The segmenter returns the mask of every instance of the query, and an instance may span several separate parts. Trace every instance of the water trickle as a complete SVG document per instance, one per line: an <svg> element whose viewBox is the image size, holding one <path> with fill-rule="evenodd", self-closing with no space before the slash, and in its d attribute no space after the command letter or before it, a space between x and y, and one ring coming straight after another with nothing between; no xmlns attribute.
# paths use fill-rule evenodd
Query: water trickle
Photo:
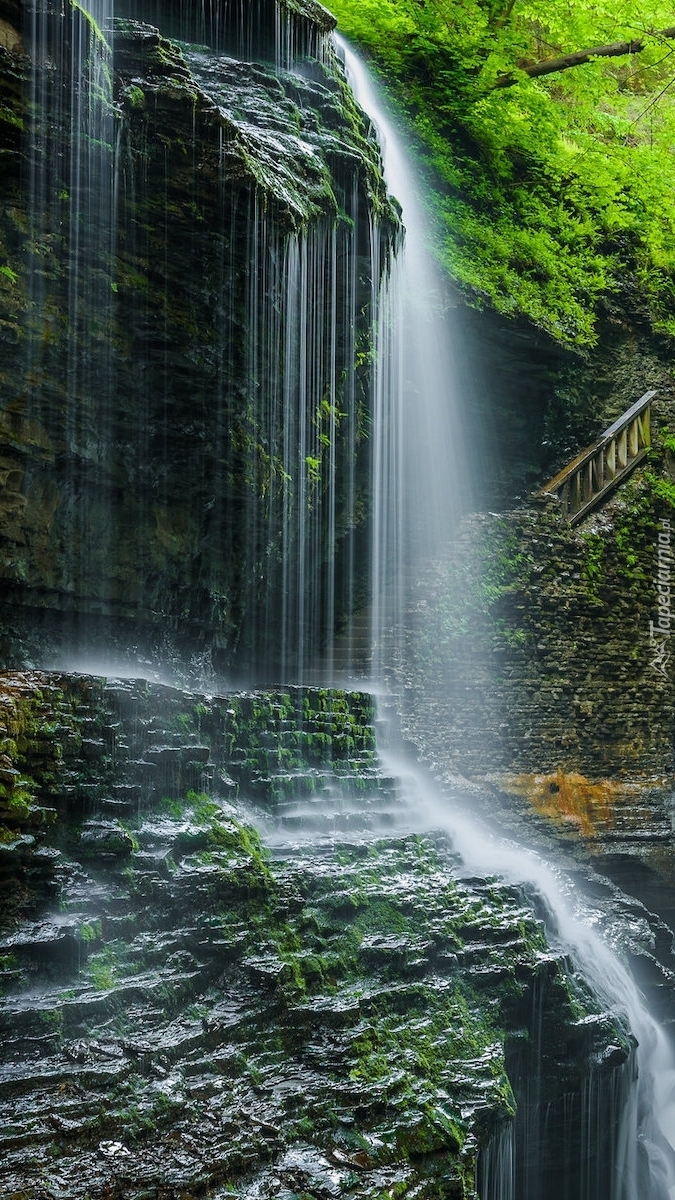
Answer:
<svg viewBox="0 0 675 1200"><path fill-rule="evenodd" d="M322 63L328 61L332 54L332 44L329 36L318 28L299 18L294 11L277 2L275 14L276 35L275 39L276 53L275 57L277 69L289 71L304 59L313 59Z"/></svg>
<svg viewBox="0 0 675 1200"><path fill-rule="evenodd" d="M56 450L64 466L68 493L74 498L73 535L63 547L60 586L64 591L78 594L86 570L102 579L105 573L94 568L108 557L110 547L93 538L88 506L77 504L79 475L102 462L113 411L109 402L113 391L111 360L115 238L114 145L115 138L112 99L112 54L106 36L113 10L113 0L92 0L60 9L42 0L34 0L29 9L28 35L32 64L30 99L33 122L29 132L30 196L27 275L29 282L31 322L24 365L24 386L30 419L38 426L49 410L55 388L62 391L65 417ZM95 394L103 397L96 413L90 399ZM104 603L105 596L99 594L93 605ZM110 520L100 523L110 529Z"/></svg>
<svg viewBox="0 0 675 1200"><path fill-rule="evenodd" d="M90 390L94 382L93 344L109 335L114 234L112 55L104 33L112 18L113 0L89 0L85 5L68 7L61 17L48 5L36 0L30 12L30 42L32 49L31 107L35 116L30 145L30 252L29 275L36 331L41 327L44 336L30 338L29 379L39 379L43 367L49 327L56 319L49 290L51 245L62 240L66 247L67 307L67 360L65 385L74 401ZM89 432L81 428L82 412L74 402L71 411L73 438L85 438Z"/></svg>
<svg viewBox="0 0 675 1200"><path fill-rule="evenodd" d="M279 71L288 71L309 60L325 63L332 53L329 33L298 14L282 0L117 0L116 11L118 16L148 22L160 28L164 35L186 43L204 46L246 62L263 61L275 65Z"/></svg>
<svg viewBox="0 0 675 1200"><path fill-rule="evenodd" d="M515 1186L515 1143L513 1122L509 1122L503 1125L493 1136L480 1158L477 1185L481 1200L515 1200L516 1195Z"/></svg>
<svg viewBox="0 0 675 1200"><path fill-rule="evenodd" d="M664 1200L675 1198L675 1057L672 1046L649 1011L632 977L594 926L598 918L565 877L527 850L510 844L437 795L415 775L408 800L419 826L446 829L468 868L481 877L494 874L534 890L544 900L549 938L568 956L605 1006L629 1027L638 1045L626 1064L602 1077L591 1075L580 1101L575 1098L569 1113L551 1113L543 1102L539 1074L541 1053L536 1034L545 997L534 995L527 1077L521 1081L520 1109L514 1126L500 1128L482 1159L480 1180L482 1200L512 1200L517 1195L538 1200L555 1186L564 1200ZM373 468L372 632L374 679L380 683L397 651L396 635L403 627L406 582L439 547L472 493L460 417L452 389L453 370L437 275L424 240L430 217L421 204L418 171L363 63L344 42L339 43L357 100L374 121L382 139L387 183L402 205L406 237L405 255L378 307L379 361L376 375ZM553 1181L546 1160L546 1142L560 1137L558 1124L575 1138L569 1150L566 1179ZM392 761L392 774L411 774L409 763Z"/></svg>

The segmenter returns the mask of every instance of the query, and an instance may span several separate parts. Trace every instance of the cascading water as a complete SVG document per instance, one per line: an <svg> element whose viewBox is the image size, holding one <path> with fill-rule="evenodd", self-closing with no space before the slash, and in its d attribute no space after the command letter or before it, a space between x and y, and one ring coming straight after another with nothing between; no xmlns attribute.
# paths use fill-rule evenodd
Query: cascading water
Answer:
<svg viewBox="0 0 675 1200"><path fill-rule="evenodd" d="M600 914L593 912L582 894L577 894L569 880L542 861L537 855L505 842L457 813L451 816L431 797L428 814L433 824L440 822L452 829L453 838L468 868L495 873L516 882L525 882L543 897L551 915L550 934L571 957L608 1009L622 1013L637 1041L634 1077L625 1082L615 1151L616 1155L611 1194L612 1200L665 1200L675 1194L675 1055L662 1029L651 1016L631 976L593 926ZM595 1197L594 1180L582 1178L574 1194ZM610 1119L611 1113L599 1113L600 1118Z"/></svg>
<svg viewBox="0 0 675 1200"><path fill-rule="evenodd" d="M162 28L166 35L230 55L243 61L264 60L275 64L278 70L292 70L296 64L312 60L322 62L330 55L329 18L325 10L316 10L315 17L326 17L325 28L306 20L286 0L167 0L116 0L116 14L121 17L150 22Z"/></svg>
<svg viewBox="0 0 675 1200"><path fill-rule="evenodd" d="M249 266L244 286L246 315L244 378L249 489L239 524L242 539L232 547L232 556L242 562L245 588L241 606L256 618L245 623L239 657L249 679L262 669L287 681L306 678L321 646L329 678L332 674L332 649L337 612L354 609L356 508L365 501L358 493L356 471L366 419L367 397L359 394L356 361L368 349L370 326L376 322L380 280L387 272L392 246L391 233L375 222L368 226L359 210L361 198L355 173L342 181L342 212L289 233L265 208L261 198L254 196L245 223ZM223 309L219 411L226 413L233 401L227 394L227 364L232 361L237 318L232 301L233 253L240 249L231 237L220 266L219 292ZM194 77L228 120L232 115L232 89L219 81L219 57L211 52L186 46L183 50ZM218 495L227 496L227 474L233 474L233 456L241 451L225 429L223 453L227 473L217 486ZM366 263L365 276L373 284L366 298L360 278ZM269 149L272 158L277 131L271 130ZM362 311L370 302L371 314L365 326Z"/></svg>
<svg viewBox="0 0 675 1200"><path fill-rule="evenodd" d="M355 95L381 134L387 183L402 205L406 239L404 258L381 305L380 360L376 382L374 473L375 504L372 567L374 678L380 683L394 652L390 631L402 628L406 574L443 546L447 531L465 503L470 483L462 447L461 423L453 405L449 343L437 305L438 277L424 242L428 220L417 193L419 174L362 61L342 40L339 45ZM638 1042L635 1056L619 1073L609 1091L601 1092L590 1079L578 1115L579 1142L568 1148L569 1171L556 1194L576 1200L672 1200L675 1195L675 1056L666 1035L653 1018L628 971L593 927L596 917L566 879L528 851L508 844L415 778L409 798L418 823L448 830L468 869L483 877L492 873L529 887L542 897L549 915L549 935L571 958L608 1010L621 1014ZM537 1200L552 1188L541 1161L537 1139L553 1135L541 1110L536 1071L529 1081L527 1113L534 1115L526 1162L517 1162L518 1141L511 1127L500 1130L482 1159L481 1200ZM408 764L392 762L392 773L410 773ZM598 1146L604 1139L609 1166L598 1157ZM526 1127L520 1137L520 1153L529 1136Z"/></svg>
<svg viewBox="0 0 675 1200"><path fill-rule="evenodd" d="M361 106L374 120L382 149L388 186L402 207L406 245L379 295L377 327L379 341L374 390L373 498L374 502L371 575L371 638L373 646L372 676L379 681L386 672L402 627L406 583L446 543L459 516L472 506L473 476L481 453L474 443L471 466L465 453L464 417L456 391L456 373L447 314L453 301L433 259L429 241L434 227L433 212L426 206L420 171L382 101L364 64L340 37L337 48L344 59L350 84Z"/></svg>
<svg viewBox="0 0 675 1200"><path fill-rule="evenodd" d="M320 642L328 645L327 674L332 674L331 639L337 613L356 607L357 510L367 504L356 480L371 415L375 545L371 575L375 681L385 675L402 620L406 579L443 541L458 512L470 502L459 411L447 402L453 368L448 356L442 289L423 249L424 210L409 187L415 175L357 60L346 54L360 98L384 130L391 188L403 201L409 250L385 287L395 224L381 199L365 214L351 146L332 211L313 207L310 221L292 213L293 192L286 190L285 221L274 209L270 182L292 141L325 188L325 168L299 131L305 90L327 54L324 33L302 25L286 5L263 2L172 4L176 36L208 41L210 50L186 47L184 61L153 31L118 29L119 41L157 56L145 92L136 85L135 59L121 82L119 103L127 121L114 148L107 35L113 4L52 6L45 1L32 8L33 112L29 256L33 323L24 373L35 422L41 420L42 386L65 390L65 419L54 449L73 511L61 592L77 592L79 575L107 577L102 567L116 537L143 566L117 580L135 620L163 547L175 563L194 556L185 577L171 575L168 584L187 607L198 586L207 589L218 629L226 626L232 601L222 588L219 538L245 581L240 586L241 649L243 668L269 669L271 644L276 641L274 669L285 679L304 676ZM573 1112L579 1137L567 1150L575 1162L558 1190L564 1200L672 1200L675 1190L671 1052L628 975L589 923L593 915L554 872L520 850L512 850L435 800L416 781L410 795L415 824L448 828L469 869L500 874L539 891L550 913L549 931L592 983L600 999L629 1023L639 1044L633 1060L609 1077L616 1093L609 1101L594 1076ZM537 1066L542 995L532 997L532 1061L524 1129L503 1124L483 1155L481 1200L540 1200L549 1183L538 1151L547 1120ZM154 472L143 503L130 511L156 527L151 554L125 527L121 510L109 541L94 534L85 482L105 437L114 450L104 464L121 496ZM234 139L259 172L228 206L224 199ZM268 34L258 53L278 74L217 62L226 43L248 58L264 15ZM193 125L180 145L173 145L170 121L186 75L185 60L200 88L184 88ZM204 466L190 507L173 477L189 454ZM109 330L119 299L127 321L119 340L141 381L112 355ZM379 340L373 397L363 394L355 364L370 357L373 325ZM214 133L216 168L210 175L208 153L197 163L197 123ZM106 404L123 366L132 398L123 411ZM48 372L54 328L65 323L65 352ZM168 119L149 158L149 111ZM179 275L205 291L203 307L190 308ZM190 408L180 455L172 455L173 424ZM195 333L202 313L215 313L213 339L199 342ZM129 18L164 12L163 3L128 5ZM176 327L185 335L178 371L170 340ZM139 465L125 475L117 461L132 447ZM280 79L306 53L313 59L295 79ZM210 222L217 238L200 249L198 226ZM193 537L184 507L207 516ZM604 1112L621 1115L616 1131L601 1129ZM251 117L264 104L269 122L262 132ZM596 1150L599 1140L609 1149L610 1177ZM534 1145L526 1164L518 1159L529 1132ZM191 319L170 324L182 302ZM62 267L54 267L53 250L63 244ZM185 166L186 190L172 192ZM322 713L315 741L326 745ZM337 156L340 138L328 139L330 156ZM274 123L282 108L290 118L285 127ZM408 305L397 309L396 286ZM381 830L392 814L378 811ZM61 314L54 297L67 295ZM66 293L54 285L60 270Z"/></svg>
<svg viewBox="0 0 675 1200"><path fill-rule="evenodd" d="M35 0L29 37L32 66L30 235L27 241L30 317L20 393L42 455L35 473L48 491L45 539L61 548L57 565L30 550L15 571L19 603L56 626L54 664L111 672L151 660L165 676L192 652L199 672L205 643L214 648L217 665L246 678L303 679L321 652L332 674L334 628L365 594L370 362L381 274L386 274L398 224L380 178L378 152L367 139L327 49L332 17L318 6L311 19L280 0L197 4L93 0L87 5ZM155 18L182 44L179 48L142 21ZM184 480L191 491L190 513L184 509Z"/></svg>
<svg viewBox="0 0 675 1200"><path fill-rule="evenodd" d="M32 322L23 372L25 391L31 398L30 420L37 426L44 421L55 385L62 390L65 419L59 432L59 454L65 466L71 494L77 497L81 475L104 458L103 446L111 418L112 375L110 357L114 276L114 130L112 96L112 54L106 36L113 10L113 0L97 0L64 9L41 0L32 0L27 13L27 39L31 49L32 68L30 101L33 120L29 136L30 203L27 269ZM64 546L61 587L66 591L78 592L84 572L110 554L110 546L93 535L88 506L74 504L72 536ZM96 420L88 399L98 391L106 394ZM54 365L54 345L61 343L59 366ZM109 513L101 523L109 531L113 523Z"/></svg>

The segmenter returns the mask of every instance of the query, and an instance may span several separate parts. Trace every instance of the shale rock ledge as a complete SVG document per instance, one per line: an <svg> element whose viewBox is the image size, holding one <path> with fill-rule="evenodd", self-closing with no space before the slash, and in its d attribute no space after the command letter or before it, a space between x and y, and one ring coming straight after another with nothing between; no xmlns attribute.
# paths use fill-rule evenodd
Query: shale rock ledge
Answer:
<svg viewBox="0 0 675 1200"><path fill-rule="evenodd" d="M145 683L42 674L4 675L0 681L2 737L0 854L5 930L0 945L0 1193L14 1200L212 1196L304 1198L405 1196L462 1200L491 1193L505 1138L514 1146L521 1184L535 1168L522 1152L526 1140L539 1146L538 1183L570 1170L566 1145L551 1129L582 1139L584 1119L594 1120L630 1070L630 1040L597 1007L564 961L547 948L541 926L523 894L500 883L466 877L446 838L410 833L402 792L378 759L371 697L332 690L288 690L212 698ZM610 1105L592 1169L608 1173L616 1136ZM537 1103L528 1102L528 1080L537 1074Z"/></svg>

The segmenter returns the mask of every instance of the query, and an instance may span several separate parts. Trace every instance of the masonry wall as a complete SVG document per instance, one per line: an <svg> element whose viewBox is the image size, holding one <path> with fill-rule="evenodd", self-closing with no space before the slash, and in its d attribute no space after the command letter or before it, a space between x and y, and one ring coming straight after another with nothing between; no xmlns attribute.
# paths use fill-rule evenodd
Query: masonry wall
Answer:
<svg viewBox="0 0 675 1200"><path fill-rule="evenodd" d="M495 796L523 797L540 814L586 839L668 846L673 836L672 792L674 707L670 586L675 539L675 493L670 409L662 402L654 412L655 445L648 459L603 508L572 530L554 499L532 499L525 507L499 514L474 514L463 523L448 559L435 564L419 582L410 602L410 627L405 660L399 663L400 704L405 732L442 778L477 781Z"/></svg>

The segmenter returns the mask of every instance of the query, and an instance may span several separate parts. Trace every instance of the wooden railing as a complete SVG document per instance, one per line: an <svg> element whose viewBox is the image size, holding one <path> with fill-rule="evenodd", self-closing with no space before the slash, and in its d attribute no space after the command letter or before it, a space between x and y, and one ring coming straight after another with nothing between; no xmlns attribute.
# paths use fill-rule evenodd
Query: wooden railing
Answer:
<svg viewBox="0 0 675 1200"><path fill-rule="evenodd" d="M566 467L540 490L540 495L556 495L560 501L564 512L572 525L576 524L604 500L609 493L624 479L645 456L651 444L651 403L656 391L648 391L628 410L604 432L595 444L583 451Z"/></svg>

